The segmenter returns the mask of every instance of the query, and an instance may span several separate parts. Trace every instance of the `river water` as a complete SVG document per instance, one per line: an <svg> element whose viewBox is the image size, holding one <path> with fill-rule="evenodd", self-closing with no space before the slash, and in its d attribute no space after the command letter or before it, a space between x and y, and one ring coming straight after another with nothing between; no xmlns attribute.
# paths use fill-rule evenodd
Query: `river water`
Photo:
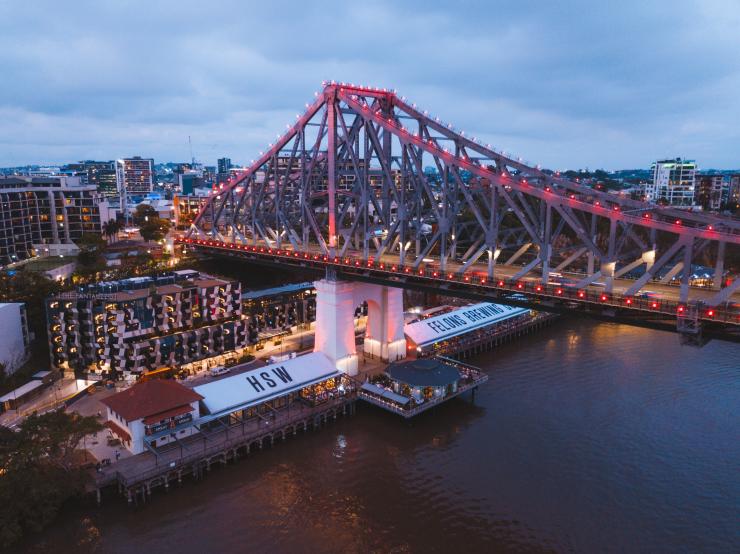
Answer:
<svg viewBox="0 0 740 554"><path fill-rule="evenodd" d="M120 498L107 498L100 510L91 506L74 508L29 551L138 553L147 552L667 552L740 552L740 345L715 341L700 349L680 346L676 335L613 324L563 319L544 331L469 361L487 370L491 380L479 390L473 405L466 396L408 423L363 403L356 415L214 471L202 482L188 482L167 492L157 490L147 505L130 509Z"/></svg>

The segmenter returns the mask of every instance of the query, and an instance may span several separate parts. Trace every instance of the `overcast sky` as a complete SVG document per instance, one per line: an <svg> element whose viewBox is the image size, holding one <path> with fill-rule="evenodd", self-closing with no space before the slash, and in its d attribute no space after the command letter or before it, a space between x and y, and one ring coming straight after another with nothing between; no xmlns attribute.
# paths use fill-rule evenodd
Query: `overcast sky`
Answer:
<svg viewBox="0 0 740 554"><path fill-rule="evenodd" d="M246 164L291 121L326 78L393 88L433 114L502 149L552 169L647 167L655 158L679 156L696 159L701 167L740 167L740 0L582 2L578 1L385 2L249 1L150 1L0 0L0 167L141 155L160 161L189 160L188 134L191 138L196 159L212 166L221 155Z"/></svg>

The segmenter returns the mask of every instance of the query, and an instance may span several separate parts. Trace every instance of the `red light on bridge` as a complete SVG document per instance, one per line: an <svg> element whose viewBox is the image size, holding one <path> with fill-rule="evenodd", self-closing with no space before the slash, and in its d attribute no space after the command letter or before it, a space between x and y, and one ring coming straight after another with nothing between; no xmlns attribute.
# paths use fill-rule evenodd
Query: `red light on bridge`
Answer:
<svg viewBox="0 0 740 554"><path fill-rule="evenodd" d="M643 213L643 218L649 219L650 218L650 214L646 213L644 215Z"/></svg>
<svg viewBox="0 0 740 554"><path fill-rule="evenodd" d="M410 268L405 268L405 270L404 270L406 273L410 273Z"/></svg>
<svg viewBox="0 0 740 554"><path fill-rule="evenodd" d="M625 301L625 302L627 305L631 305L632 304L632 300L631 298L627 298Z"/></svg>
<svg viewBox="0 0 740 554"><path fill-rule="evenodd" d="M711 309L707 311L707 316L710 317L714 317L715 313L715 311Z"/></svg>
<svg viewBox="0 0 740 554"><path fill-rule="evenodd" d="M470 281L470 277L466 275L464 278L465 281L468 282Z"/></svg>
<svg viewBox="0 0 740 554"><path fill-rule="evenodd" d="M619 211L619 206L614 206L613 209L615 211Z"/></svg>
<svg viewBox="0 0 740 554"><path fill-rule="evenodd" d="M455 276L451 273L449 274L448 274L447 278L450 279L451 279Z"/></svg>
<svg viewBox="0 0 740 554"><path fill-rule="evenodd" d="M657 302L652 302L651 304L651 308L656 309L660 306L659 305Z"/></svg>
<svg viewBox="0 0 740 554"><path fill-rule="evenodd" d="M559 288L555 290L557 295L561 295L563 294L563 290Z"/></svg>
<svg viewBox="0 0 740 554"><path fill-rule="evenodd" d="M600 206L600 202L598 201L596 201L595 204L595 206Z"/></svg>
<svg viewBox="0 0 740 554"><path fill-rule="evenodd" d="M681 220L675 220L675 224L677 225L681 225Z"/></svg>
<svg viewBox="0 0 740 554"><path fill-rule="evenodd" d="M501 287L503 287L505 283L504 282L503 280L499 280L498 282L498 286Z"/></svg>
<svg viewBox="0 0 740 554"><path fill-rule="evenodd" d="M575 196L575 195L576 194L570 194L570 198L573 199L577 198Z"/></svg>
<svg viewBox="0 0 740 554"><path fill-rule="evenodd" d="M707 229L710 231L713 231L713 226L711 225L709 225Z"/></svg>
<svg viewBox="0 0 740 554"><path fill-rule="evenodd" d="M551 188L549 187L545 187L545 192L551 192Z"/></svg>
<svg viewBox="0 0 740 554"><path fill-rule="evenodd" d="M537 291L535 292L541 292L542 290L542 286L538 285L537 285L535 290Z"/></svg>
<svg viewBox="0 0 740 554"><path fill-rule="evenodd" d="M603 303L604 302L608 300L608 296L604 294L603 293L600 297L600 299Z"/></svg>
<svg viewBox="0 0 740 554"><path fill-rule="evenodd" d="M397 269L397 268L394 264L391 269L393 270L391 271L396 271Z"/></svg>
<svg viewBox="0 0 740 554"><path fill-rule="evenodd" d="M581 298L585 298L585 292L583 291L579 291L578 293L578 297Z"/></svg>
<svg viewBox="0 0 740 554"><path fill-rule="evenodd" d="M685 309L685 307L683 306L678 306L677 308L677 312L680 314L684 313Z"/></svg>
<svg viewBox="0 0 740 554"><path fill-rule="evenodd" d="M385 268L384 264L381 263L379 267L381 268L379 269L385 269Z"/></svg>
<svg viewBox="0 0 740 554"><path fill-rule="evenodd" d="M523 283L517 283L517 288L519 289L523 289L524 286Z"/></svg>
<svg viewBox="0 0 740 554"><path fill-rule="evenodd" d="M437 272L433 272L433 277L436 277L434 278L438 277L438 273Z"/></svg>
<svg viewBox="0 0 740 554"><path fill-rule="evenodd" d="M483 284L487 283L486 282L486 279L482 278L484 279L481 279L480 283Z"/></svg>

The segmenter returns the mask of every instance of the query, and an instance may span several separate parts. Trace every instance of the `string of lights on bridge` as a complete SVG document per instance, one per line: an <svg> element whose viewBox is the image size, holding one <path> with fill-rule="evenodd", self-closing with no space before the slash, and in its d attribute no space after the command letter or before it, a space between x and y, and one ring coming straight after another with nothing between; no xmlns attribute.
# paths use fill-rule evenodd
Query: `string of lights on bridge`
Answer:
<svg viewBox="0 0 740 554"><path fill-rule="evenodd" d="M596 292L553 284L545 284L517 279L489 279L485 274L470 272L463 273L443 272L439 268L429 267L417 268L367 259L343 256L334 256L284 249L191 238L178 238L176 242L196 247L200 246L239 251L269 257L301 262L306 261L321 264L339 266L346 269L372 270L394 275L403 275L415 278L425 278L449 282L456 281L467 285L501 289L517 293L532 294L566 300L570 299L636 310L646 310L684 317L688 316L690 310L698 310L697 316L702 319L722 321L740 325L740 314L736 309L709 307L702 309L698 306L685 303L623 295L616 293Z"/></svg>
<svg viewBox="0 0 740 554"><path fill-rule="evenodd" d="M441 156L450 161L452 165L480 174L484 178L496 178L503 179L527 189L528 193L536 195L541 191L545 194L559 194L568 199L569 207L594 209L603 216L613 217L613 212L623 212L619 215L623 220L639 223L640 219L659 225L667 232L683 227L697 230L706 238L716 238L720 235L734 236L731 231L718 231L710 224L701 228L697 226L687 226L683 220L677 218L673 220L655 219L651 213L644 211L640 217L622 211L618 204L602 205L602 201L597 199L589 202L574 193L556 192L549 185L543 188L530 187L526 177L515 176L503 170L500 174L480 161L471 160L467 155L458 156L450 152L448 148L440 146L435 139L424 140L420 133L414 133L392 118L384 118L380 109L373 111L365 99L361 103L358 94L350 94L349 100L354 102L377 122L385 127L393 127L417 145L434 155ZM260 151L258 160L251 159L249 167L233 177L213 188L210 193L220 200L220 195L234 188L239 195L244 189L236 186L261 167L277 148L282 148L300 129L301 123L314 115L315 111L324 102L324 97L318 90L313 95L318 99L312 104L305 103L306 110L303 115L296 114L296 123L286 125L286 132L277 136L278 141L269 144L269 152ZM395 89L376 87L333 81L322 81L322 87L332 86L339 87L340 94L359 92L363 95L386 94L399 98L406 106L427 117L431 117L426 110L419 112L415 103L407 104L405 96L399 97ZM515 161L504 151L498 151L487 143L485 148L494 154ZM435 123L451 132L456 128L450 123L443 123L439 117L434 117ZM464 130L457 133L465 140L470 141L480 147L484 146L476 137L466 138ZM517 156L516 162L525 166L532 165ZM556 179L561 177L557 170L554 174ZM536 170L541 170L540 165L535 165ZM656 208L647 206L645 210ZM345 102L349 99L343 96Z"/></svg>

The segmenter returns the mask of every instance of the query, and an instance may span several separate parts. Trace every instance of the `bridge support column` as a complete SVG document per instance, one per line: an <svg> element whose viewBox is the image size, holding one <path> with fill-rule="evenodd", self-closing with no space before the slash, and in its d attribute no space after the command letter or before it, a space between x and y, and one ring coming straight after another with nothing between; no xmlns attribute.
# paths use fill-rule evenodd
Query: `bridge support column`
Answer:
<svg viewBox="0 0 740 554"><path fill-rule="evenodd" d="M355 343L354 322L354 314L357 304L354 303L354 283L350 282L322 279L314 283L317 295L314 352L321 352L331 359L338 369L350 375L356 375L358 370L358 360Z"/></svg>
<svg viewBox="0 0 740 554"><path fill-rule="evenodd" d="M368 302L368 316L364 341L364 354L390 362L406 358L406 342L403 330L404 325L403 312L403 294L401 289L370 284L326 279L315 282L317 297L315 345L314 351L323 353L333 361L338 369L352 375L356 375L358 371L358 358L355 340L354 317L356 308L364 302Z"/></svg>
<svg viewBox="0 0 740 554"><path fill-rule="evenodd" d="M368 302L368 318L364 343L364 352L374 357L390 362L406 358L406 342L403 330L404 323L403 314L403 293L401 289L383 286L362 284L358 287L358 291Z"/></svg>

